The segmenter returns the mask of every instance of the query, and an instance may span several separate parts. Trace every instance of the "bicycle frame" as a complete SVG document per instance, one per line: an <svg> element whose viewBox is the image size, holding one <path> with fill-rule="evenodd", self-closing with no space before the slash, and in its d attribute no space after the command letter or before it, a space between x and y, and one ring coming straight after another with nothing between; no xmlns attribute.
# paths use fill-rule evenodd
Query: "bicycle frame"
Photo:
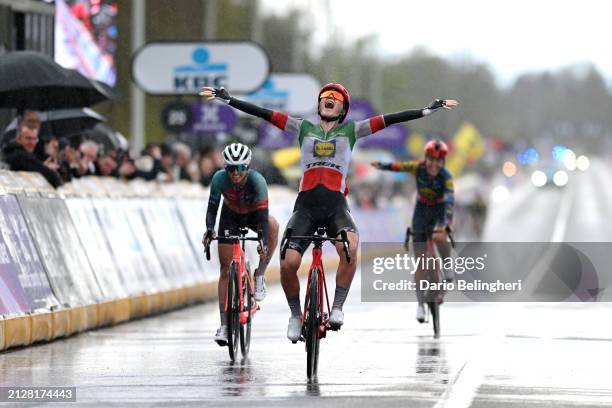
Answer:
<svg viewBox="0 0 612 408"><path fill-rule="evenodd" d="M246 256L244 250L246 241L257 241L261 246L262 244L260 234L257 238L253 237L246 237L247 229L240 229L240 235L234 236L225 236L224 238L232 240L232 263L235 263L238 267L238 286L239 294L240 322L242 324L246 324L248 317L248 310L244 311L244 305L245 301L243 291L245 282L245 279L251 290L250 292L254 294L254 285L250 275L247 271L246 264ZM226 314L229 310L229 284L228 286L224 307ZM258 309L257 303L253 298L253 304L250 312L252 316L255 314ZM206 259L210 261L210 245L205 246Z"/></svg>
<svg viewBox="0 0 612 408"><path fill-rule="evenodd" d="M314 245L312 253L313 258L308 275L308 281L301 324L301 341L304 341L307 355L307 373L309 380L316 374L318 365L319 345L320 339L325 338L327 328L333 329L329 326L329 321L331 309L328 295L324 269L322 262L322 248L324 240L335 243L342 242L346 258L350 263L350 256L348 236L345 230L340 231L341 239L326 237L325 227L318 227L314 236L293 236L290 227L286 230L281 247L281 259L284 259L290 238L310 240ZM327 313L324 312L323 292L325 296L325 303L327 307ZM315 285L314 276L316 276L316 288ZM315 300L312 296L318 296Z"/></svg>
<svg viewBox="0 0 612 408"><path fill-rule="evenodd" d="M248 314L248 310L244 310L244 290L243 292L245 281L249 285L252 293L254 292L253 282L246 268L246 256L244 251L245 239L242 239L242 245L240 244L238 239L235 239L232 245L233 251L232 260L238 267L238 281L239 305L241 311L240 316L240 323L243 324L247 323ZM253 306L251 310L252 317L257 312L257 302L253 299ZM225 303L225 312L228 312L229 304L228 305L229 293L227 293ZM229 291L229 284L228 289Z"/></svg>
<svg viewBox="0 0 612 408"><path fill-rule="evenodd" d="M313 260L309 270L307 282L310 282L311 275L316 267L318 275L318 299L316 299L317 309L321 316L327 316L327 318L323 318L317 332L317 338L325 338L326 329L331 309L330 306L324 270L322 262L322 241L314 242L314 247L312 252ZM306 292L302 322L303 325L311 295L309 289ZM324 311L323 295L324 293L327 307L327 315Z"/></svg>
<svg viewBox="0 0 612 408"><path fill-rule="evenodd" d="M442 281L441 276L441 269L436 266L432 269L424 269L423 272L427 281L432 281L436 284L438 284ZM429 234L426 243L426 249L425 256L430 257L437 258L438 256L436 250L434 240ZM443 303L444 296L446 291L444 289L440 289L435 291L437 292L435 301L439 304Z"/></svg>

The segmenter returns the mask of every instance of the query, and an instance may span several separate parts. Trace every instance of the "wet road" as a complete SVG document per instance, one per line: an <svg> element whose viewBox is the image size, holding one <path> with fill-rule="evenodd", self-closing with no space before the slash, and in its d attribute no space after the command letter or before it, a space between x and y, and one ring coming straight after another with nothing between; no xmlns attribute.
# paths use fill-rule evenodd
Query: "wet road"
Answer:
<svg viewBox="0 0 612 408"><path fill-rule="evenodd" d="M219 319L215 305L207 304L107 329L91 332L65 340L3 354L1 360L3 385L76 386L78 405L98 406L101 402L118 406L168 406L170 401L179 400L178 406L308 406L316 402L317 406L512 407L537 406L611 406L612 332L609 325L609 304L446 304L443 309L443 337L439 341L432 338L429 326L419 325L413 318L414 304L359 303L359 290L352 290L346 309L346 325L340 332L329 334L322 344L318 382L308 385L305 374L305 355L303 343L294 345L284 338L288 313L280 287L273 286L254 323L252 347L249 359L233 365L229 363L226 349L218 347L211 339Z"/></svg>
<svg viewBox="0 0 612 408"><path fill-rule="evenodd" d="M444 304L442 312L442 339L433 340L430 326L418 324L414 319L415 303L361 303L358 276L345 307L345 327L339 332L331 332L322 343L318 381L309 385L306 379L306 364L303 342L293 346L285 337L288 309L279 285L269 287L269 294L255 320L250 359L231 365L225 348L213 344L212 337L218 324L217 305L208 304L85 334L66 340L0 354L2 385L77 386L77 402L65 406L217 406L282 407L288 406L391 407L593 407L612 406L612 327L609 323L610 305L606 303L464 303ZM602 192L599 175L576 174L566 189L548 189L536 192L529 185L513 193L508 203L491 211L492 220L486 230L490 240L595 240L612 237L611 231L601 228L601 218L612 206L610 193ZM608 170L603 163L594 163L602 172ZM594 194L597 200L583 199Z"/></svg>

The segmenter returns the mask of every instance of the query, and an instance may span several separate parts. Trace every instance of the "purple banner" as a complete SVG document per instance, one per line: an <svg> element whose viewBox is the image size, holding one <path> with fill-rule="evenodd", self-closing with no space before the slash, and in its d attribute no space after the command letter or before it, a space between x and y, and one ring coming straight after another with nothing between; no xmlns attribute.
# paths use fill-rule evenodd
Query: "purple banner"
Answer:
<svg viewBox="0 0 612 408"><path fill-rule="evenodd" d="M92 304L103 298L100 288L94 276L71 218L64 201L59 198L27 197L19 196L18 200L33 239L38 249L53 291L62 304L75 305Z"/></svg>
<svg viewBox="0 0 612 408"><path fill-rule="evenodd" d="M51 290L50 284L27 226L16 198L8 195L0 197L0 247L6 248L17 273L17 277L25 295L28 305L28 310L48 309L59 304ZM5 271L7 266L3 265Z"/></svg>
<svg viewBox="0 0 612 408"><path fill-rule="evenodd" d="M377 113L372 105L366 100L361 100L357 99L352 101L350 106L349 113L347 117L347 121L357 121L365 119L376 115Z"/></svg>
<svg viewBox="0 0 612 408"><path fill-rule="evenodd" d="M225 104L218 102L196 102L191 104L191 107L193 115L193 122L192 131L196 133L203 132L203 133L230 132L233 130L237 123L238 119L236 113L233 108Z"/></svg>
<svg viewBox="0 0 612 408"><path fill-rule="evenodd" d="M0 314L17 314L29 312L29 306L22 287L17 276L17 269L14 263L11 259L5 244L0 240Z"/></svg>
<svg viewBox="0 0 612 408"><path fill-rule="evenodd" d="M380 148L394 151L399 154L405 153L406 147L406 141L408 134L406 127L400 123L386 128L372 135L358 141L357 146L361 148ZM348 116L348 120L355 121L366 119L378 114L372 105L367 100L354 100L351 104Z"/></svg>
<svg viewBox="0 0 612 408"><path fill-rule="evenodd" d="M259 133L259 139L258 146L263 148L272 149L283 148L296 145L296 137L290 133L284 132L277 127L267 122L262 122L258 129Z"/></svg>

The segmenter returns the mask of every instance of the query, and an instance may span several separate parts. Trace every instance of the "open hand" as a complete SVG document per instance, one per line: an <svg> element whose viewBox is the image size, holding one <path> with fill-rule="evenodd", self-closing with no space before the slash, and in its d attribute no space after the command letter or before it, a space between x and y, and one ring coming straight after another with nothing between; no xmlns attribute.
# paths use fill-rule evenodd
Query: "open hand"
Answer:
<svg viewBox="0 0 612 408"><path fill-rule="evenodd" d="M206 87L202 87L199 95L207 97L208 100L212 100L216 99L224 102L229 104L231 97L228 91L224 87L218 88Z"/></svg>
<svg viewBox="0 0 612 408"><path fill-rule="evenodd" d="M449 99L448 100L444 100L444 103L443 108L446 109L452 109L458 106L459 104L460 103L456 100L453 100Z"/></svg>
<svg viewBox="0 0 612 408"><path fill-rule="evenodd" d="M202 96L206 97L209 100L214 100L215 98L215 89L211 87L202 87L200 90L199 95Z"/></svg>

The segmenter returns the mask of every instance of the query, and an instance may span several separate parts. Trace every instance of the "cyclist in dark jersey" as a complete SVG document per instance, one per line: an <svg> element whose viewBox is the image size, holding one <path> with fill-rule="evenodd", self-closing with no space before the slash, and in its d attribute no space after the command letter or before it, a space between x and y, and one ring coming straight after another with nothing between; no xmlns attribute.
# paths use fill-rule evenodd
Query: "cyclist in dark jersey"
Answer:
<svg viewBox="0 0 612 408"><path fill-rule="evenodd" d="M216 99L244 112L267 120L282 130L294 134L301 148L301 162L303 174L293 214L287 226L292 228L294 235L312 235L318 226L325 226L328 236L338 236L342 230L347 231L351 261L347 262L340 243L336 245L340 260L336 278L335 296L329 321L332 329L339 329L344 321L343 306L356 270L358 238L357 228L350 214L345 197L348 192L346 178L354 145L359 138L368 136L393 124L421 118L441 109L453 109L458 103L454 100L436 100L424 109L402 111L398 113L375 116L371 118L354 122L343 123L350 106L349 92L341 84L327 84L320 91L318 97L318 112L321 119L319 124L290 116L283 112L268 110L232 97L224 88L202 87L200 94L210 100ZM303 253L310 243L296 239L289 241L289 249L281 263L281 282L291 310L287 336L293 342L300 338L302 315L299 295L300 289L297 271L301 263Z"/></svg>
<svg viewBox="0 0 612 408"><path fill-rule="evenodd" d="M225 168L216 172L212 178L206 218L206 232L203 239L203 245L208 246L214 236L214 227L222 195L224 199L218 228L219 242L220 275L218 286L218 295L221 325L213 339L220 345L224 347L227 343L227 317L224 311L229 274L229 268L233 254L232 241L224 239L224 235L238 235L238 228L247 227L256 232L262 231L264 247L259 249L260 259L258 267L254 273L255 299L260 302L266 295L264 273L277 243L278 229L278 224L275 218L268 214L268 194L266 181L262 175L256 171L249 168L251 157L251 151L247 146L237 143L233 143L225 148L223 154L225 162Z"/></svg>
<svg viewBox="0 0 612 408"><path fill-rule="evenodd" d="M415 233L414 244L415 257L423 256L426 251L427 231L433 229L433 239L443 260L443 265L448 264L444 261L450 257L451 249L448 239L446 227L452 228L453 218L454 194L452 175L444 166L448 148L444 142L437 140L432 140L424 147L425 160L387 163L372 162L372 165L378 169L411 173L415 178L417 186L417 199L413 215L412 226ZM425 320L424 296L417 282L417 320L423 324ZM418 269L415 275L415 281L419 282L423 277L424 269ZM452 280L452 271L445 268L444 273L448 281Z"/></svg>

